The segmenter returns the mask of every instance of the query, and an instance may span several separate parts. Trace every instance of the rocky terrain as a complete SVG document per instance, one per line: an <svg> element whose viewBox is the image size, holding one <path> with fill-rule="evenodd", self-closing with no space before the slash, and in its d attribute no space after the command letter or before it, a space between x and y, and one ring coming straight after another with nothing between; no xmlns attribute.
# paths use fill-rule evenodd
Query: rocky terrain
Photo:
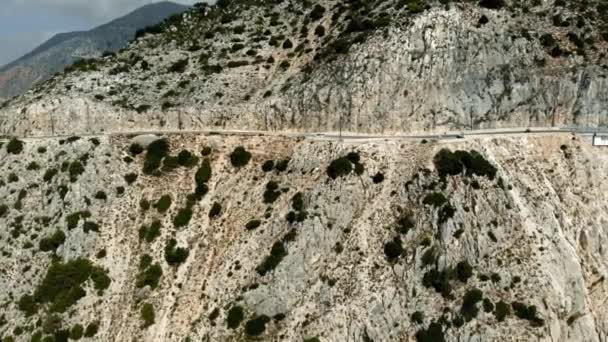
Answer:
<svg viewBox="0 0 608 342"><path fill-rule="evenodd" d="M606 126L608 120L607 53L608 43L608 4L603 0L581 1L522 1L484 0L479 3L446 1L441 4L426 0L312 1L235 1L219 1L217 6L197 5L181 17L151 29L126 49L114 55L80 63L68 72L40 85L31 93L6 102L0 110L0 130L6 134L31 135L63 134L108 131L128 131L155 128L175 129L228 128L259 130L335 131L339 128L354 132L404 132L516 126Z"/></svg>
<svg viewBox="0 0 608 342"><path fill-rule="evenodd" d="M168 2L161 2L144 6L122 17L100 26L87 31L61 33L56 35L29 53L15 61L0 68L0 100L22 94L36 84L48 80L56 73L63 72L65 68L82 59L98 58L104 54L115 52L123 48L134 38L136 31L159 23L171 16L185 11L188 7Z"/></svg>
<svg viewBox="0 0 608 342"><path fill-rule="evenodd" d="M608 206L608 150L592 147L589 139L563 134L442 141L388 141L344 142L274 136L184 135L162 137L114 135L82 138L5 140L0 151L0 242L0 336L6 341L118 340L123 341L488 341L606 341L608 333L606 233Z"/></svg>

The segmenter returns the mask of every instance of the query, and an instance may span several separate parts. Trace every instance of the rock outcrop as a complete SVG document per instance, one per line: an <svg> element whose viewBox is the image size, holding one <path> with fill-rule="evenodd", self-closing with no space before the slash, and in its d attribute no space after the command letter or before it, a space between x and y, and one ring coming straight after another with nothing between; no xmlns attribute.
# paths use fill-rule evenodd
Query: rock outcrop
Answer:
<svg viewBox="0 0 608 342"><path fill-rule="evenodd" d="M179 20L158 28L116 55L93 61L73 72L56 77L27 95L8 102L0 112L0 130L6 134L38 135L155 129L198 129L217 128L259 130L336 131L340 128L354 132L415 132L497 127L561 126L604 127L608 124L607 47L602 29L608 22L601 3L586 6L590 12L584 18L578 3L539 2L536 6L515 1L500 9L491 9L470 3L450 3L444 6L416 7L417 1L372 1L373 6L319 0L305 3L281 2L272 6L247 3L221 7L196 6Z"/></svg>
<svg viewBox="0 0 608 342"><path fill-rule="evenodd" d="M566 135L489 138L429 143L388 141L344 142L275 137L175 135L168 137L169 152L158 172L150 155L164 155L162 144L156 141L143 154L128 136L115 136L75 139L26 139L21 149L16 141L0 150L2 181L0 219L1 230L0 295L3 336L25 341L32 336L61 336L74 331L79 323L94 340L191 341L236 341L248 336L264 340L313 341L449 341L528 340L551 341L604 341L608 335L608 311L606 307L608 262L606 250L608 152L591 146L588 139ZM90 260L91 278L76 286L69 276L60 272L70 260ZM443 149L479 152L449 154Z"/></svg>

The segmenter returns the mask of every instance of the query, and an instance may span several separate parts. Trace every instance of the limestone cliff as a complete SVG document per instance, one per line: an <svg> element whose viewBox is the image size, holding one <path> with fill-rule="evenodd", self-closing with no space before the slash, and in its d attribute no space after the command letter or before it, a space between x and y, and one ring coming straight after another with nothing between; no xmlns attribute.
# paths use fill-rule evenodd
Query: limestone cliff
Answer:
<svg viewBox="0 0 608 342"><path fill-rule="evenodd" d="M608 150L591 147L589 139L566 135L486 138L439 142L393 141L342 142L266 136L244 137L173 135L164 138L107 135L91 138L13 140L0 149L0 226L5 227L0 232L0 332L7 341L53 336L56 341L85 334L87 340L150 341L235 341L247 339L270 341L494 341L605 341L608 336L607 276Z"/></svg>
<svg viewBox="0 0 608 342"><path fill-rule="evenodd" d="M496 127L559 126L598 127L608 124L607 50L608 12L605 1L520 1L484 0L479 3L446 1L442 4L417 0L329 1L256 1L222 1L218 6L198 5L180 18L157 27L117 54L77 65L70 73L58 76L26 95L5 103L0 112L0 129L4 134L37 135L153 129L180 129L225 128L259 130L333 131L340 129L356 132L405 132Z"/></svg>

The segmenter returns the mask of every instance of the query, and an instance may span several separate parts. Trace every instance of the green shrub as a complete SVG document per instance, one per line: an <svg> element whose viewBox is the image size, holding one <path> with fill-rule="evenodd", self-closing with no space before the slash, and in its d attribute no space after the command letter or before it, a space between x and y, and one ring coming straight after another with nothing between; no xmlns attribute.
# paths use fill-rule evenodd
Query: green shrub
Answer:
<svg viewBox="0 0 608 342"><path fill-rule="evenodd" d="M97 223L90 221L85 221L83 225L83 230L85 233L94 232L99 232L99 226Z"/></svg>
<svg viewBox="0 0 608 342"><path fill-rule="evenodd" d="M150 288L154 289L158 287L159 281L163 273L160 264L156 263L145 268L141 269L142 264L144 261L144 257L142 257L142 261L140 264L140 268L141 270L136 277L136 287L141 288L146 286L150 286Z"/></svg>
<svg viewBox="0 0 608 342"><path fill-rule="evenodd" d="M404 253L404 248L403 250L401 239L400 241L399 237L395 237L394 239L384 244L384 252L386 257L389 262L393 262L397 261L400 256Z"/></svg>
<svg viewBox="0 0 608 342"><path fill-rule="evenodd" d="M483 304L484 312L489 313L494 311L494 305L490 299L486 298L483 299Z"/></svg>
<svg viewBox="0 0 608 342"><path fill-rule="evenodd" d="M270 322L270 318L266 315L262 315L253 318L246 322L245 327L245 333L250 336L258 336L264 333L267 323Z"/></svg>
<svg viewBox="0 0 608 342"><path fill-rule="evenodd" d="M190 152L186 150L182 150L178 155L177 158L178 164L181 166L188 167L192 167L198 163L199 159Z"/></svg>
<svg viewBox="0 0 608 342"><path fill-rule="evenodd" d="M244 147L240 146L239 145L230 155L230 159L233 166L238 168L243 167L248 164L252 157L251 153L247 151Z"/></svg>
<svg viewBox="0 0 608 342"><path fill-rule="evenodd" d="M429 265L434 265L436 261L438 256L437 253L435 246L431 246L433 247L428 248L423 254L421 258L422 267L431 266Z"/></svg>
<svg viewBox="0 0 608 342"><path fill-rule="evenodd" d="M197 171L195 175L195 181L197 186L200 186L207 183L210 179L212 174L211 163L209 159L205 158L203 161L201 166Z"/></svg>
<svg viewBox="0 0 608 342"><path fill-rule="evenodd" d="M270 253L256 269L259 274L263 276L269 272L275 269L284 258L287 254L287 252L282 241L278 241L273 244Z"/></svg>
<svg viewBox="0 0 608 342"><path fill-rule="evenodd" d="M155 314L153 305L149 303L144 303L140 311L140 316L143 322L143 327L146 328L154 324L155 322Z"/></svg>
<svg viewBox="0 0 608 342"><path fill-rule="evenodd" d="M105 270L95 266L87 259L78 258L65 263L58 261L54 261L49 267L45 276L34 292L34 297L37 302L42 304L49 303L53 312L64 312L70 307L87 294L82 287L83 283L90 278L94 283L94 287L101 292L108 287L111 281L107 276Z"/></svg>
<svg viewBox="0 0 608 342"><path fill-rule="evenodd" d="M213 219L219 217L221 213L222 209L222 207L220 203L216 202L214 202L209 212L209 218Z"/></svg>
<svg viewBox="0 0 608 342"><path fill-rule="evenodd" d="M19 177L13 172L11 172L8 176L7 181L8 179L8 183L14 183L19 181Z"/></svg>
<svg viewBox="0 0 608 342"><path fill-rule="evenodd" d="M147 149L146 157L144 163L143 172L148 175L152 174L158 171L161 165L162 160L168 155L169 151L169 142L165 139L159 139L150 144Z"/></svg>
<svg viewBox="0 0 608 342"><path fill-rule="evenodd" d="M269 181L266 186L266 189L263 195L264 203L271 204L275 202L281 194L281 191L278 190L279 186L278 185L275 181Z"/></svg>
<svg viewBox="0 0 608 342"><path fill-rule="evenodd" d="M234 329L238 328L241 323L244 319L244 311L242 307L240 306L233 306L228 312L226 318L226 323L229 329Z"/></svg>
<svg viewBox="0 0 608 342"><path fill-rule="evenodd" d="M143 254L140 259L139 268L141 270L145 270L152 264L153 258L148 254Z"/></svg>
<svg viewBox="0 0 608 342"><path fill-rule="evenodd" d="M23 150L24 143L16 138L12 138L6 146L7 152L11 154L16 154L14 155L20 154Z"/></svg>
<svg viewBox="0 0 608 342"><path fill-rule="evenodd" d="M144 149L140 144L136 143L132 143L129 148L129 152L134 156L138 155L142 153L143 153Z"/></svg>
<svg viewBox="0 0 608 342"><path fill-rule="evenodd" d="M212 151L211 147L207 146L205 146L201 151L201 155L204 157L209 156L212 152Z"/></svg>
<svg viewBox="0 0 608 342"><path fill-rule="evenodd" d="M84 173L84 168L80 160L74 160L76 161L71 162L68 169L71 183L72 182L76 182L79 176L83 173Z"/></svg>
<svg viewBox="0 0 608 342"><path fill-rule="evenodd" d="M479 5L482 7L490 9L496 9L494 10L500 9L506 5L506 4L504 0L480 0Z"/></svg>
<svg viewBox="0 0 608 342"><path fill-rule="evenodd" d="M99 191L94 195L95 199L102 200L107 200L107 194L103 191Z"/></svg>
<svg viewBox="0 0 608 342"><path fill-rule="evenodd" d="M496 304L494 314L498 322L502 322L509 316L511 312L509 304L508 304L501 300L497 303Z"/></svg>
<svg viewBox="0 0 608 342"><path fill-rule="evenodd" d="M479 310L477 306L477 303L482 301L483 297L482 291L478 289L473 289L466 292L464 297L460 312L463 318L468 322L477 316Z"/></svg>
<svg viewBox="0 0 608 342"><path fill-rule="evenodd" d="M441 193L436 192L428 194L427 194L423 200L423 204L430 205L434 207L440 207L446 203L448 199Z"/></svg>
<svg viewBox="0 0 608 342"><path fill-rule="evenodd" d="M81 217L81 212L75 212L75 213L68 215L65 220L66 220L68 230L71 230L77 227Z"/></svg>
<svg viewBox="0 0 608 342"><path fill-rule="evenodd" d="M155 239L161 235L160 231L162 227L161 221L160 220L156 220L148 227L143 226L143 231L140 231L140 238L145 240L146 242L150 243L154 241Z"/></svg>
<svg viewBox="0 0 608 342"><path fill-rule="evenodd" d="M469 176L473 175L484 176L492 180L496 177L497 169L486 160L482 155L475 151L456 151L453 153L448 149L441 149L434 158L435 167L440 177L453 176L460 174L466 170L466 175Z"/></svg>
<svg viewBox="0 0 608 342"><path fill-rule="evenodd" d="M97 333L99 329L99 322L97 321L95 321L88 324L85 330L84 336L87 337L94 337Z"/></svg>
<svg viewBox="0 0 608 342"><path fill-rule="evenodd" d="M168 72L177 73L183 73L186 69L189 63L189 62L188 58L184 59L181 59L172 64L168 69Z"/></svg>
<svg viewBox="0 0 608 342"><path fill-rule="evenodd" d="M52 169L47 169L44 175L43 176L43 180L48 183L49 182L57 175L58 171L56 168L50 168Z"/></svg>
<svg viewBox="0 0 608 342"><path fill-rule="evenodd" d="M34 297L28 294L24 294L19 300L18 305L19 310L23 312L27 318L37 313L38 309L38 305L36 302Z"/></svg>
<svg viewBox="0 0 608 342"><path fill-rule="evenodd" d="M5 216L8 213L9 209L7 205L3 204L1 204L0 207L0 218Z"/></svg>
<svg viewBox="0 0 608 342"><path fill-rule="evenodd" d="M176 266L184 262L187 258L189 254L188 249L180 247L176 247L177 243L176 239L170 239L167 244L164 251L165 259L170 266Z"/></svg>
<svg viewBox="0 0 608 342"><path fill-rule="evenodd" d="M159 213L166 213L170 207L172 203L172 199L170 195L164 195L154 204L154 208L156 208Z"/></svg>
<svg viewBox="0 0 608 342"><path fill-rule="evenodd" d="M36 162L32 161L33 162L30 162L26 168L28 170L37 170L41 167Z"/></svg>
<svg viewBox="0 0 608 342"><path fill-rule="evenodd" d="M528 320L533 327L539 327L544 325L544 320L537 316L537 309L535 305L528 306L522 303L518 302L514 302L511 304L514 313L518 318Z"/></svg>
<svg viewBox="0 0 608 342"><path fill-rule="evenodd" d="M434 288L436 292L441 293L444 298L448 298L451 296L452 288L449 281L451 276L449 270L440 271L436 269L433 269L428 271L424 274L422 283L425 287L430 288L430 287Z"/></svg>
<svg viewBox="0 0 608 342"><path fill-rule="evenodd" d="M414 322L418 324L422 324L424 320L424 315L421 311L417 311L412 314L411 319Z"/></svg>
<svg viewBox="0 0 608 342"><path fill-rule="evenodd" d="M289 157L288 159L284 159L277 162L275 166L275 170L276 170L279 172L285 172L287 169L290 161Z"/></svg>
<svg viewBox="0 0 608 342"><path fill-rule="evenodd" d="M292 208L296 211L303 211L304 209L303 193L299 192L292 197Z"/></svg>
<svg viewBox="0 0 608 342"><path fill-rule="evenodd" d="M60 230L56 230L51 236L41 239L39 243L39 247L41 251L46 252L50 251L54 251L66 241L66 235Z"/></svg>
<svg viewBox="0 0 608 342"><path fill-rule="evenodd" d="M472 268L470 264L466 261L462 261L457 264L456 269L456 275L459 280L465 284L468 280L473 274Z"/></svg>
<svg viewBox="0 0 608 342"><path fill-rule="evenodd" d="M269 172L273 170L274 168L274 161L272 160L267 160L267 161L263 163L262 167L261 167L263 172Z"/></svg>
<svg viewBox="0 0 608 342"><path fill-rule="evenodd" d="M415 336L417 342L446 342L445 338L443 328L441 323L435 322L431 322L428 327L429 328L419 330Z"/></svg>
<svg viewBox="0 0 608 342"><path fill-rule="evenodd" d="M416 222L416 221L412 212L410 211L405 211L401 213L400 214L396 221L395 226L396 231L400 234L404 235L408 233L410 229L411 229L415 228Z"/></svg>
<svg viewBox="0 0 608 342"><path fill-rule="evenodd" d="M75 324L70 330L69 338L73 340L80 340L82 337L84 333L84 327L80 324Z"/></svg>
<svg viewBox="0 0 608 342"><path fill-rule="evenodd" d="M174 225L176 228L183 227L188 225L191 219L192 215L192 210L189 208L183 208L178 211L178 212L173 221Z"/></svg>
<svg viewBox="0 0 608 342"><path fill-rule="evenodd" d="M124 176L124 178L127 184L130 185L134 183L137 180L138 176L137 174L133 173L129 173Z"/></svg>
<svg viewBox="0 0 608 342"><path fill-rule="evenodd" d="M258 228L261 224L261 221L259 220L252 220L248 222L245 227L246 227L247 230L254 230Z"/></svg>
<svg viewBox="0 0 608 342"><path fill-rule="evenodd" d="M309 15L310 20L313 22L314 22L322 18L323 18L324 15L326 11L326 9L322 6L318 4L316 4L315 7L311 11Z"/></svg>
<svg viewBox="0 0 608 342"><path fill-rule="evenodd" d="M350 160L345 157L341 157L331 162L327 169L327 173L330 178L335 179L339 177L343 177L348 175L352 172L353 168Z"/></svg>

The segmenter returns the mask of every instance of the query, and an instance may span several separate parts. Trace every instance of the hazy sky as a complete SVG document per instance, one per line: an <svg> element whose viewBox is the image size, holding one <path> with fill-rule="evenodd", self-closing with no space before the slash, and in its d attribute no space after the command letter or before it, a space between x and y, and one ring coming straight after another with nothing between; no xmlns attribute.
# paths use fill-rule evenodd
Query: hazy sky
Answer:
<svg viewBox="0 0 608 342"><path fill-rule="evenodd" d="M32 50L37 46L57 33L79 30L87 30L117 18L145 4L159 2L159 0L0 0L0 66L4 65ZM173 2L190 5L203 0L173 0Z"/></svg>

